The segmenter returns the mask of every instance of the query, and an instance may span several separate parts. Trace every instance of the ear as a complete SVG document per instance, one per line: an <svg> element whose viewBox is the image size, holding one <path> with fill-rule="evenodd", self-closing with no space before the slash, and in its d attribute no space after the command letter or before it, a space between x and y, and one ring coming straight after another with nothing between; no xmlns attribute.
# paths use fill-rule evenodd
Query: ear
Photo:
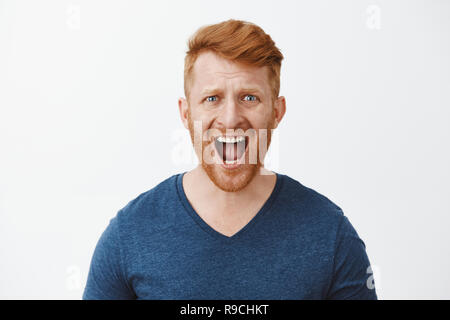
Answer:
<svg viewBox="0 0 450 320"><path fill-rule="evenodd" d="M186 99L184 98L179 98L178 101L179 110L181 119L185 128L188 129L189 129L188 122L188 104Z"/></svg>
<svg viewBox="0 0 450 320"><path fill-rule="evenodd" d="M278 97L274 104L275 115L274 128L274 129L277 128L278 124L280 123L284 116L286 111L286 101L284 96L279 96L281 97Z"/></svg>

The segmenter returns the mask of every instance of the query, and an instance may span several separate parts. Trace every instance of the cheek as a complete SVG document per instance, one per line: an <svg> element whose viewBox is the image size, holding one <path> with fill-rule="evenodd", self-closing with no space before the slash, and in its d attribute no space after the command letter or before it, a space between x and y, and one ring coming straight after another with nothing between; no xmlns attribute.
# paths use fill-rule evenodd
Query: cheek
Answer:
<svg viewBox="0 0 450 320"><path fill-rule="evenodd" d="M249 112L247 116L249 120L253 127L254 128L267 128L271 123L274 116L274 110L272 106L269 106L264 104L262 105L251 112Z"/></svg>
<svg viewBox="0 0 450 320"><path fill-rule="evenodd" d="M202 122L202 127L203 131L205 131L213 127L214 127L214 123L216 120L218 116L216 113L217 112L209 111L203 111L197 113L197 117L195 119Z"/></svg>
<svg viewBox="0 0 450 320"><path fill-rule="evenodd" d="M212 115L205 112L202 112L198 110L194 110L190 109L188 116L190 117L190 121L193 123L197 121L201 121L202 125L202 129L205 130L209 127L209 125L212 121L213 118Z"/></svg>
<svg viewBox="0 0 450 320"><path fill-rule="evenodd" d="M271 124L273 117L271 113L265 112L267 113L258 114L248 118L252 128L257 129L267 129Z"/></svg>

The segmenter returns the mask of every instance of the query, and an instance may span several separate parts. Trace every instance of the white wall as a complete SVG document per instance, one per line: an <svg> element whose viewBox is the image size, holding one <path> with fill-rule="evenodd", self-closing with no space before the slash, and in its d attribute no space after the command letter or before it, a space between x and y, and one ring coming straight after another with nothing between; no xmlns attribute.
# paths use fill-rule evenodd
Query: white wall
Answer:
<svg viewBox="0 0 450 320"><path fill-rule="evenodd" d="M285 56L282 73L281 94L286 96L288 112L278 131L278 152L273 154L272 169L285 173L324 194L341 206L365 242L375 273L379 297L385 299L450 299L450 167L450 1L260 1L60 1L0 1L0 298L77 299L81 296L94 246L110 218L130 200L171 175L191 168L189 139L178 117L177 98L183 95L183 61L187 38L200 26L232 18L248 20L258 24L273 37Z"/></svg>

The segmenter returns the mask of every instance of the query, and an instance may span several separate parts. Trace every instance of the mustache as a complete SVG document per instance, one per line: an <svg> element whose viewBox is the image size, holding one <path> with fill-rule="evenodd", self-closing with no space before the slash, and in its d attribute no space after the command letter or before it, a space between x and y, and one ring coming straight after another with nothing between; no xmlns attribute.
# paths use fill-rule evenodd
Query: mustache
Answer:
<svg viewBox="0 0 450 320"><path fill-rule="evenodd" d="M235 137L242 136L251 137L256 135L257 131L256 129L250 128L245 129L237 128L229 129L231 128L224 129L214 128L210 128L203 131L202 135L205 140L211 140L216 139L219 137Z"/></svg>

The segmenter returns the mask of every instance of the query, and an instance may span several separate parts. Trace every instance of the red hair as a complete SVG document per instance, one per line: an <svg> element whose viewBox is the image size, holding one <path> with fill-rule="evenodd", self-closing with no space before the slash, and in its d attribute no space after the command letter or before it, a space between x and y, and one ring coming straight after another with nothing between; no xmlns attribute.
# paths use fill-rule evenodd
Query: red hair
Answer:
<svg viewBox="0 0 450 320"><path fill-rule="evenodd" d="M220 23L202 27L188 40L188 51L186 52L184 74L184 90L187 98L189 94L189 83L194 63L201 52L209 50L226 59L252 66L259 67L267 66L269 69L269 79L272 90L272 100L278 97L280 86L280 75L281 63L283 56L269 35L264 32L260 27L252 23L244 21L231 19Z"/></svg>

